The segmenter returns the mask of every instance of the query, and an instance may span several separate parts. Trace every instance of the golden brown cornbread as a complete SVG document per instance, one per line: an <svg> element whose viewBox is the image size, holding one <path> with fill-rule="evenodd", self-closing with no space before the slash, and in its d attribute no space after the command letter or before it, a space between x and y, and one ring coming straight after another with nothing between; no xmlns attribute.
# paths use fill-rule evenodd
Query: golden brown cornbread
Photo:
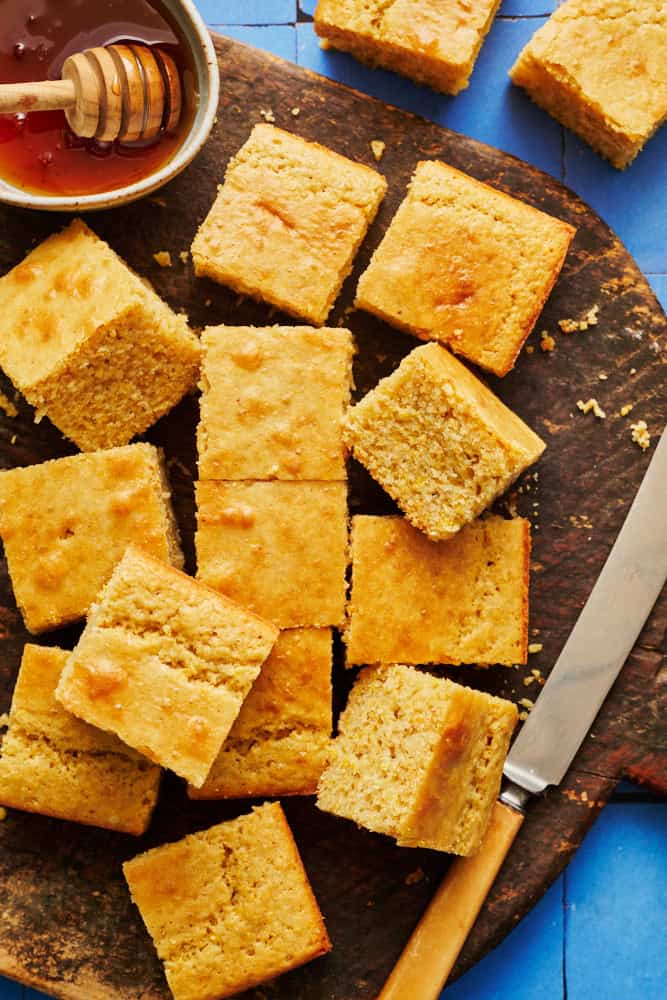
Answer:
<svg viewBox="0 0 667 1000"><path fill-rule="evenodd" d="M150 759L167 767L197 786L201 785L276 639L278 630L210 589L131 545L91 608L82 637L68 659L55 695L68 711L103 730L110 731Z"/></svg>
<svg viewBox="0 0 667 1000"><path fill-rule="evenodd" d="M200 480L342 480L346 478L345 453L342 438L342 417L349 402L354 344L349 330L300 327L220 327L205 329L202 338L203 349L201 415L197 436Z"/></svg>
<svg viewBox="0 0 667 1000"><path fill-rule="evenodd" d="M135 435L141 433L175 405L197 380L200 353L198 339L190 332L185 317L175 314L119 257L80 220L75 220L66 230L50 237L0 280L0 313L4 317L0 342L0 366L36 410L36 421L46 416L83 451L125 445Z"/></svg>
<svg viewBox="0 0 667 1000"><path fill-rule="evenodd" d="M466 88L477 56L501 0L447 0L443 3L426 3L416 0L319 0L314 17L315 32L324 40L324 45L350 52L364 62L392 70L444 93L455 94Z"/></svg>
<svg viewBox="0 0 667 1000"><path fill-rule="evenodd" d="M231 160L217 198L192 245L192 257L196 274L214 279L240 292L273 304L289 314L319 326L323 324L351 267L356 253L386 191L386 180L377 172L325 148L267 124L257 124L238 154Z"/></svg>
<svg viewBox="0 0 667 1000"><path fill-rule="evenodd" d="M361 672L339 722L339 733L330 750L330 762L319 781L317 805L323 810L352 820L364 828L394 837L400 846L429 848L464 855L474 854L482 841L500 785L503 764L518 715L514 703L421 672L402 664L367 668Z"/></svg>
<svg viewBox="0 0 667 1000"><path fill-rule="evenodd" d="M352 520L352 584L346 633L348 666L378 663L512 665L526 662L528 638L528 592L530 557L530 523L524 519L505 520L497 515L472 522L447 541L433 542L400 517L355 516Z"/></svg>
<svg viewBox="0 0 667 1000"><path fill-rule="evenodd" d="M438 344L431 344L414 349L390 376L380 381L347 415L344 436L353 454L397 502L410 522L437 542L454 535L463 525L475 519L527 467L539 458L545 446L534 432L463 365Z"/></svg>
<svg viewBox="0 0 667 1000"><path fill-rule="evenodd" d="M620 170L630 163L667 117L667 3L662 0L567 0L535 34L520 54L510 73L513 82L524 88L535 102L580 136Z"/></svg>
<svg viewBox="0 0 667 1000"><path fill-rule="evenodd" d="M355 305L422 339L441 341L457 353L502 377L512 368L549 295L561 269L575 230L569 225L438 161L419 162L406 196L360 280Z"/></svg>
<svg viewBox="0 0 667 1000"><path fill-rule="evenodd" d="M284 629L306 626L337 626L343 624L346 586L347 546L347 484L342 482L198 482L196 492L198 517L196 539L198 579Z"/></svg>
<svg viewBox="0 0 667 1000"><path fill-rule="evenodd" d="M170 503L170 493L161 453L152 445L142 443L53 460L34 466L0 471L0 532L17 603L29 630L35 634L67 624L83 617L130 542L138 543L149 553L180 568L183 560Z"/></svg>
<svg viewBox="0 0 667 1000"><path fill-rule="evenodd" d="M167 981L175 1000L221 1000L299 966L331 950L326 928L281 806L275 802L256 808L249 814L154 849L125 863L123 869L133 898L164 965Z"/></svg>
<svg viewBox="0 0 667 1000"><path fill-rule="evenodd" d="M206 799L314 794L325 763L332 730L332 635L330 629L307 628L283 631L253 686L203 785L199 789L189 788L190 798Z"/></svg>
<svg viewBox="0 0 667 1000"><path fill-rule="evenodd" d="M43 648L28 643L24 650L9 717L9 728L3 738L0 753L0 803L13 808L138 835L146 830L157 799L160 770L114 736L94 728L68 714L56 700L54 694L60 675L69 654L59 648Z"/></svg>

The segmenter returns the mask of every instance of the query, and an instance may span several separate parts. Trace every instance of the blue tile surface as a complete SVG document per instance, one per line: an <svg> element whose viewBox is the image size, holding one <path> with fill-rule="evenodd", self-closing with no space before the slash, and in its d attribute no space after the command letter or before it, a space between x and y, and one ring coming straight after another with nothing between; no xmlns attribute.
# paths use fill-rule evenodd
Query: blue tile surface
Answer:
<svg viewBox="0 0 667 1000"><path fill-rule="evenodd" d="M197 6L208 25L230 24L247 25L264 25L294 23L296 19L296 13L297 7L296 0L198 0Z"/></svg>
<svg viewBox="0 0 667 1000"><path fill-rule="evenodd" d="M255 46L287 60L294 62L296 58L296 36L293 28L286 26L251 26L223 25L216 29L225 35L233 38L241 42Z"/></svg>

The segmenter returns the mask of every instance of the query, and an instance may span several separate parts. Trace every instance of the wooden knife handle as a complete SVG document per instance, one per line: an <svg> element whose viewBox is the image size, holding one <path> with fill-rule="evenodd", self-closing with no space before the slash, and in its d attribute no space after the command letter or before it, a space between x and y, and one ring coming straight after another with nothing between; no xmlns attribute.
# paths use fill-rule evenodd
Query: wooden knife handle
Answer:
<svg viewBox="0 0 667 1000"><path fill-rule="evenodd" d="M496 801L488 829L479 851L473 856L455 860L413 933L380 994L377 1000L437 1000L440 993L505 858L523 822L523 814Z"/></svg>

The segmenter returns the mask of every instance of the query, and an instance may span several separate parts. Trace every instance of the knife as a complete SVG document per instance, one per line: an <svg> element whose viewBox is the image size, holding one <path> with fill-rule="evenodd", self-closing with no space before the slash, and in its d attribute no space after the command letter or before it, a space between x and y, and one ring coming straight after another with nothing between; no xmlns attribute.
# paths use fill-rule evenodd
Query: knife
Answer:
<svg viewBox="0 0 667 1000"><path fill-rule="evenodd" d="M525 808L531 797L562 780L631 650L667 578L667 430L661 438L621 530L594 587L532 711L512 747L504 766L505 781L480 850L474 856L455 860L412 935L377 1000L436 1000L440 993L501 866L523 822Z"/></svg>

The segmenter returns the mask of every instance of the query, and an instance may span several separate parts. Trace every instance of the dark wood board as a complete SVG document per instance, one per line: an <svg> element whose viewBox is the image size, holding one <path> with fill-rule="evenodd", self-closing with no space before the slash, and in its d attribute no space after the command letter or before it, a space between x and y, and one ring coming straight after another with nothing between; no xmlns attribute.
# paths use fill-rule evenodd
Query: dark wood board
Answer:
<svg viewBox="0 0 667 1000"><path fill-rule="evenodd" d="M594 583L651 457L630 441L630 419L645 418L656 436L667 416L664 364L667 322L647 283L618 239L586 205L553 179L516 159L234 42L219 39L222 93L218 125L205 151L183 175L152 199L91 218L90 222L173 306L187 309L195 325L224 322L262 324L286 318L209 282L195 280L190 266L178 261L213 199L229 156L242 144L263 109L272 109L276 123L373 166L369 140L381 138L388 148L379 168L390 181L389 193L332 314L331 322L345 321L358 340L357 395L362 395L417 342L362 313L347 314L357 279L393 215L418 159L438 157L577 226L579 231L557 286L536 327L556 332L557 346L552 354L523 352L514 372L491 387L548 441L537 483L530 471L519 484L515 506L535 523L530 623L543 647L526 668L456 669L450 676L511 698L535 697L538 687L522 685L532 666L547 675ZM63 998L153 1000L168 996L160 966L122 880L120 862L144 849L244 811L246 804L188 803L179 782L168 777L149 833L140 840L12 811L0 827L0 972ZM623 774L663 791L667 788L667 745L658 714L667 676L664 660L667 602L663 595L564 783L532 803L525 824L460 959L456 972L461 973L504 937L565 866ZM364 1000L375 996L449 862L436 852L401 849L346 822L319 813L310 799L287 801L286 810L335 944L332 954L246 995L257 1000ZM193 489L197 400L192 395L146 435L166 450L189 569L193 570ZM31 464L74 450L47 421L34 426L30 409L19 400L19 417L0 421L0 457L4 466ZM0 567L0 712L7 709L26 633L17 614L4 563ZM66 220L4 208L0 210L0 273L15 265L30 247ZM392 505L359 467L351 466L351 510L386 513ZM598 326L567 337L559 334L557 319L580 316L596 303L601 308ZM596 396L608 414L603 422L577 412L576 400ZM158 270L151 254L170 249L175 266ZM44 640L71 646L78 632L72 628ZM337 666L338 704L350 680ZM634 403L632 418L617 416L621 405Z"/></svg>

